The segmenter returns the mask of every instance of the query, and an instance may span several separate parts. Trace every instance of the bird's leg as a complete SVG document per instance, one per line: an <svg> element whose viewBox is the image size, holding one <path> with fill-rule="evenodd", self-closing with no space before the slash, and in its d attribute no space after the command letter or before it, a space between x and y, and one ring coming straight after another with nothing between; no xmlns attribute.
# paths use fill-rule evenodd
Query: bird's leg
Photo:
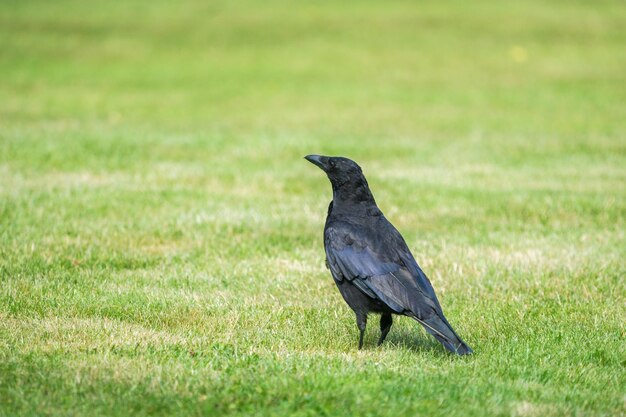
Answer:
<svg viewBox="0 0 626 417"><path fill-rule="evenodd" d="M358 348L359 350L362 348L364 335L366 327L367 321L367 314L359 312L356 313L357 325L360 331L359 344Z"/></svg>
<svg viewBox="0 0 626 417"><path fill-rule="evenodd" d="M391 328L393 321L391 313L383 313L381 316L380 324L381 334L380 338L378 342L378 346L380 346L384 341Z"/></svg>

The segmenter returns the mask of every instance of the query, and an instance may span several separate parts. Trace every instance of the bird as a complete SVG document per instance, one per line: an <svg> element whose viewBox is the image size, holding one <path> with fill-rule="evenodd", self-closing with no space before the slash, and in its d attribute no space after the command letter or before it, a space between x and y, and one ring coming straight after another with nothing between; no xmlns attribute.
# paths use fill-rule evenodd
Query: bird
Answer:
<svg viewBox="0 0 626 417"><path fill-rule="evenodd" d="M457 334L444 315L440 303L428 278L416 261L400 232L388 221L378 207L360 166L352 160L344 157L335 157L311 154L304 158L323 170L331 182L333 196L329 205L324 230L324 244L326 259L326 266L330 271L335 283L348 306L354 311L359 332L358 348L362 349L365 330L369 313L381 314L379 346L383 343L393 325L393 315L405 315L415 320L449 351L460 355L473 354L472 350Z"/></svg>

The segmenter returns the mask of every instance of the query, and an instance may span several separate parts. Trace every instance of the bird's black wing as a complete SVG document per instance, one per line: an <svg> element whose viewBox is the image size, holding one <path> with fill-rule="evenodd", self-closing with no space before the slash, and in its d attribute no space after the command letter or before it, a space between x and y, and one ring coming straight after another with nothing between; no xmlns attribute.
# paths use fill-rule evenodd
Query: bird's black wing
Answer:
<svg viewBox="0 0 626 417"><path fill-rule="evenodd" d="M338 281L347 280L351 282L369 296L378 299L398 314L412 313L418 316L429 315L432 310L440 310L439 303L428 280L417 264L406 266L402 254L397 251L402 248L385 247L383 251L376 247L376 242L349 224L336 222L325 230L325 245L327 261L333 276Z"/></svg>
<svg viewBox="0 0 626 417"><path fill-rule="evenodd" d="M333 276L337 281L348 280L367 295L382 302L398 314L404 314L417 320L449 350L460 354L472 352L457 335L445 318L431 284L409 251L399 233L394 228L391 239L386 236L381 242L365 233L359 228L348 223L335 222L325 228L325 246L327 262Z"/></svg>

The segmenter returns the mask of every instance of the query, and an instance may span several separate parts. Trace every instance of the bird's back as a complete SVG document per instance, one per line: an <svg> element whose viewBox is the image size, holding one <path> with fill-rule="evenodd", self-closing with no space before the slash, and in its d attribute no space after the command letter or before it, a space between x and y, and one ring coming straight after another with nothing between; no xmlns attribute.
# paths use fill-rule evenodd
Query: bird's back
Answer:
<svg viewBox="0 0 626 417"><path fill-rule="evenodd" d="M414 258L404 239L397 229L385 217L379 209L376 215L339 213L334 212L331 203L325 227L325 237L324 241L327 254L341 252L345 254L344 258L354 261L353 269L358 270L362 278L373 275L397 271L408 279L413 280L421 296L425 296L429 302L440 308L439 302L429 280Z"/></svg>

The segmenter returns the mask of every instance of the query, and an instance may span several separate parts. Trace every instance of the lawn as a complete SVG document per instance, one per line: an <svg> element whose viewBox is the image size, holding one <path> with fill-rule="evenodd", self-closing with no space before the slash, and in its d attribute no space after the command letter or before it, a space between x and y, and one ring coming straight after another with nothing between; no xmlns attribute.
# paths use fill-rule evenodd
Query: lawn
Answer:
<svg viewBox="0 0 626 417"><path fill-rule="evenodd" d="M103 2L7 0L0 2L0 416L248 416L624 416L626 412L626 7L623 1L336 2L152 1ZM360 163L383 212L401 232L433 284L450 322L476 353L470 357L453 357L409 318L398 318L384 346L376 347L378 320L370 320L364 350L357 351L358 332L353 314L344 303L324 265L322 231L331 189L323 173L302 158L309 153L349 156Z"/></svg>

